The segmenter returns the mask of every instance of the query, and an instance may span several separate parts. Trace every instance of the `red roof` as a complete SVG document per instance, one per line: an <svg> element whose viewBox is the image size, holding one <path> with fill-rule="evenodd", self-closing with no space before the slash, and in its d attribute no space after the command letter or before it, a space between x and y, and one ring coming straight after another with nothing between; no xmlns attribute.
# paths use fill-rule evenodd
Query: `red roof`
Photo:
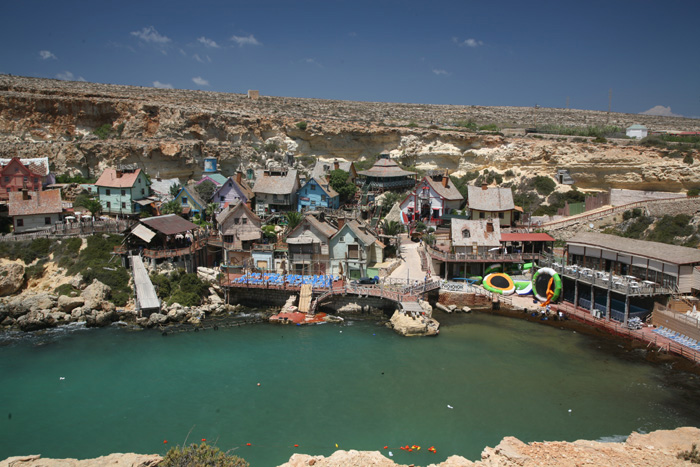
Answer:
<svg viewBox="0 0 700 467"><path fill-rule="evenodd" d="M46 190L48 191L30 192L27 193L28 199L24 199L24 192L8 192L9 198L8 204L9 216L28 215L38 215L62 213L62 203L60 190Z"/></svg>
<svg viewBox="0 0 700 467"><path fill-rule="evenodd" d="M552 242L556 240L547 233L501 233L501 242L541 242L548 241Z"/></svg>
<svg viewBox="0 0 700 467"><path fill-rule="evenodd" d="M118 172L112 168L106 168L95 184L97 186L113 188L129 188L133 187L142 169L137 169L132 172L121 173L121 176L118 176Z"/></svg>

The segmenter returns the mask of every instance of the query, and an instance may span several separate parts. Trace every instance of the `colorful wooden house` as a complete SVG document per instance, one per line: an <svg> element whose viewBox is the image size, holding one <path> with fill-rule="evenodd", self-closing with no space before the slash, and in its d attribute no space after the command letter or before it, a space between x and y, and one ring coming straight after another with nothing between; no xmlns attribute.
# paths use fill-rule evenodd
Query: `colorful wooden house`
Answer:
<svg viewBox="0 0 700 467"><path fill-rule="evenodd" d="M200 196L195 189L196 183L190 182L185 187L184 185L174 199L179 204L182 206L182 216L189 217L195 214L204 215L207 204Z"/></svg>
<svg viewBox="0 0 700 467"><path fill-rule="evenodd" d="M18 192L10 192L8 205L9 215L13 219L14 233L42 230L50 227L56 223L62 221L62 215L63 211L60 190L51 190L31 192L26 190Z"/></svg>
<svg viewBox="0 0 700 467"><path fill-rule="evenodd" d="M324 178L311 178L301 187L297 193L297 211L302 212L302 211L311 210L321 207L325 208L338 209L340 204L339 195L330 185L328 181Z"/></svg>
<svg viewBox="0 0 700 467"><path fill-rule="evenodd" d="M13 192L20 192L23 190L27 190L36 192L41 191L44 184L45 170L43 167L37 164L23 164L20 158L15 157L11 159L0 168L0 200L8 200L8 193Z"/></svg>
<svg viewBox="0 0 700 467"><path fill-rule="evenodd" d="M497 187L490 187L483 183L481 187L470 185L468 187L468 206L470 219L499 219L500 226L505 227L512 226L519 219L522 208L515 207L511 188Z"/></svg>
<svg viewBox="0 0 700 467"><path fill-rule="evenodd" d="M226 204L232 206L240 202L244 203L244 204L254 198L254 194L252 190L243 179L242 173L238 172L235 177L229 177L213 194L211 202L219 204L219 209L222 209Z"/></svg>
<svg viewBox="0 0 700 467"><path fill-rule="evenodd" d="M286 239L288 249L289 271L301 274L325 274L329 272L328 267L330 263L330 239L338 231L335 227L308 214L297 227L290 232Z"/></svg>
<svg viewBox="0 0 700 467"><path fill-rule="evenodd" d="M152 204L153 200L148 199L150 195L150 182L142 170L130 168L121 169L107 168L102 174L95 184L99 199L102 205L104 214L131 215L140 213L144 207Z"/></svg>
<svg viewBox="0 0 700 467"><path fill-rule="evenodd" d="M274 212L297 211L297 202L296 198L300 185L297 171L293 169L284 169L282 170L260 170L256 171L256 180L253 189L255 194L256 206L256 213L261 214Z"/></svg>
<svg viewBox="0 0 700 467"><path fill-rule="evenodd" d="M330 258L331 274L342 274L349 278L354 279L367 276L368 270L377 264L383 262L383 257L385 245L370 232L365 225L353 220L346 222L341 217L338 221L338 231L330 240L331 260Z"/></svg>
<svg viewBox="0 0 700 467"><path fill-rule="evenodd" d="M464 201L463 197L445 172L445 174L424 177L414 190L400 203L401 213L401 222L405 225L415 221L421 221L427 224L439 222L443 215L448 214L454 209L460 209Z"/></svg>

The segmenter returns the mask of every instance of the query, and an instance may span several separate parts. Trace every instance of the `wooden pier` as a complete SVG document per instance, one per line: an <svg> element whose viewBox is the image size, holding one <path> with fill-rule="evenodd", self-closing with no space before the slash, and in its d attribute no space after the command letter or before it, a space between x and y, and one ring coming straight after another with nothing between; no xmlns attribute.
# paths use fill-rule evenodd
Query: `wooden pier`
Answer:
<svg viewBox="0 0 700 467"><path fill-rule="evenodd" d="M145 268L141 257L132 255L131 258L132 271L136 296L136 309L141 313L145 312L150 315L151 313L160 311L160 301L157 296L155 289Z"/></svg>

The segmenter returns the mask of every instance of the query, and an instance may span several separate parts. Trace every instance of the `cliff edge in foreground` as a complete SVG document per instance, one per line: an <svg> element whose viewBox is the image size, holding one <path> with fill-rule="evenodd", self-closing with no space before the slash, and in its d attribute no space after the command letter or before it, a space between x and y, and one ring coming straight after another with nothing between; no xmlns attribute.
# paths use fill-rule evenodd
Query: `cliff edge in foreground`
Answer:
<svg viewBox="0 0 700 467"><path fill-rule="evenodd" d="M692 450L693 445L700 445L700 429L693 427L684 427L673 430L661 430L646 434L633 433L624 443L609 443L581 440L573 442L535 442L527 444L513 437L506 437L495 448L485 447L480 461L473 462L459 456L452 456L443 462L428 467L560 467L588 465L607 467L625 467L688 466L690 462L677 458L679 452ZM43 459L36 455L12 457L0 462L0 467L79 467L94 466L155 467L162 457L155 455L113 454L108 456L86 460L64 459ZM329 457L294 454L289 461L279 467L368 467L402 467L377 451L346 451L338 450Z"/></svg>

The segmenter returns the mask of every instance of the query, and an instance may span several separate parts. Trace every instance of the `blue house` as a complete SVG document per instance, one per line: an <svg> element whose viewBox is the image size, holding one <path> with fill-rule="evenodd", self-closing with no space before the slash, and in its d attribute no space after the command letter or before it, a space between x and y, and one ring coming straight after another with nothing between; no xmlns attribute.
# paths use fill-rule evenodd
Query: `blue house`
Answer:
<svg viewBox="0 0 700 467"><path fill-rule="evenodd" d="M298 211L312 210L321 207L335 209L339 209L339 194L330 186L329 182L315 177L310 179L297 191L297 199Z"/></svg>

